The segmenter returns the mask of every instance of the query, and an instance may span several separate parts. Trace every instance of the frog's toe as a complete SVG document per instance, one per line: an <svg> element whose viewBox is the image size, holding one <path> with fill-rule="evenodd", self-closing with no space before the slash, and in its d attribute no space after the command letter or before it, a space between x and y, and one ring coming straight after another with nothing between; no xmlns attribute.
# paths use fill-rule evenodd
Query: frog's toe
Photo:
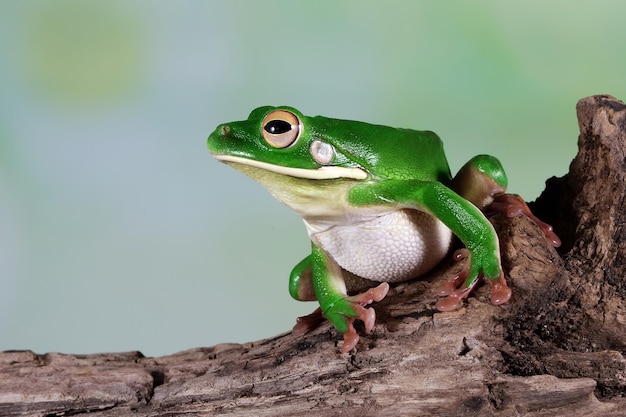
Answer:
<svg viewBox="0 0 626 417"><path fill-rule="evenodd" d="M318 308L310 314L305 316L298 317L294 326L292 330L292 335L296 337L300 336L315 328L321 324L324 320L321 308Z"/></svg>
<svg viewBox="0 0 626 417"><path fill-rule="evenodd" d="M469 275L469 262L466 262L462 270L451 278L447 279L444 283L437 287L435 291L438 295L445 296L455 294ZM465 248L461 248L454 252L453 259L458 262L466 260L469 256L469 251Z"/></svg>
<svg viewBox="0 0 626 417"><path fill-rule="evenodd" d="M503 193L495 196L493 203L489 206L488 210L503 213L509 217L516 217L521 215L525 215L535 223L542 231L546 239L555 247L559 247L561 243L560 239L553 230L552 226L542 221L534 215L522 197L516 194L509 194Z"/></svg>
<svg viewBox="0 0 626 417"><path fill-rule="evenodd" d="M357 316L352 319L348 319L352 321L352 320L356 319L361 320L364 324L365 330L368 332L372 330L374 326L376 317L375 309L371 308L366 308L358 304L354 304L354 309Z"/></svg>
<svg viewBox="0 0 626 417"><path fill-rule="evenodd" d="M371 304L373 302L379 302L386 296L390 288L388 283L384 282L379 285L364 292L356 295L347 297L345 300L352 304L354 312L354 316L352 320L355 319L361 320L364 324L366 331L371 331L374 327L376 315L374 308L365 308L364 306Z"/></svg>
<svg viewBox="0 0 626 417"><path fill-rule="evenodd" d="M375 323L376 314L374 308L366 308L359 304L353 302L351 306L355 315L354 317L342 316L345 321L346 330L343 335L344 342L340 350L345 353L353 349L359 341L359 336L354 328L353 324L355 320L359 320L363 321L366 330L371 331ZM292 336L300 336L317 327L325 318L320 307L310 314L305 316L298 317L295 325L292 330Z"/></svg>
<svg viewBox="0 0 626 417"><path fill-rule="evenodd" d="M385 297L389 290L389 284L385 282L360 294L346 297L335 304L333 309L325 312L326 317L339 329L341 329L344 336L344 343L341 348L342 352L346 352L355 347L359 339L353 325L355 320L359 320L363 322L365 330L368 332L372 330L375 324L376 318L376 311L372 308L365 308L369 304L380 301Z"/></svg>
<svg viewBox="0 0 626 417"><path fill-rule="evenodd" d="M511 289L508 287L503 287L505 288L493 289L492 290L492 296L490 300L492 304L496 305L500 305L505 303L511 299L512 293Z"/></svg>
<svg viewBox="0 0 626 417"><path fill-rule="evenodd" d="M354 304L353 306L356 317L345 317L348 325L348 330L343 335L343 345L341 345L341 352L345 353L351 351L359 341L359 335L354 328L354 320L361 320L365 326L365 330L369 332L374 328L374 323L376 323L376 311L372 308L366 308L359 304Z"/></svg>
<svg viewBox="0 0 626 417"><path fill-rule="evenodd" d="M461 307L463 299L468 296L478 281L478 279L474 280L470 286L466 287L461 286L461 284L467 276L467 270L465 270L442 285L437 290L438 294L447 296L436 303L435 307L442 312L455 310ZM495 305L500 305L509 301L512 295L512 291L507 284L502 272L497 280L487 280L491 286L491 295L490 302Z"/></svg>
<svg viewBox="0 0 626 417"><path fill-rule="evenodd" d="M478 276L474 277L474 279L468 280L470 273L470 263L468 260L460 272L447 280L435 290L437 294L446 297L439 300L435 305L436 309L443 312L456 310L460 308L464 298L465 300L479 281ZM470 252L465 248L456 251L452 257L457 261L466 261L470 256Z"/></svg>
<svg viewBox="0 0 626 417"><path fill-rule="evenodd" d="M359 336L355 330L352 323L353 319L349 319L348 331L343 334L344 343L341 347L341 352L344 353L348 352L354 348L357 344L359 340Z"/></svg>
<svg viewBox="0 0 626 417"><path fill-rule="evenodd" d="M452 278L447 280L442 284L438 287L437 287L435 291L438 295L443 296L447 296L455 293L465 279L459 274Z"/></svg>
<svg viewBox="0 0 626 417"><path fill-rule="evenodd" d="M497 305L503 304L510 300L512 293L511 289L508 286L504 277L504 273L502 273L497 281L489 281L491 285L491 291L492 295L490 300L492 304Z"/></svg>
<svg viewBox="0 0 626 417"><path fill-rule="evenodd" d="M373 302L378 302L382 300L387 294L390 288L388 282L384 282L377 286L378 287L371 288L364 292L356 295L347 297L346 300L359 305L364 306L369 304Z"/></svg>
<svg viewBox="0 0 626 417"><path fill-rule="evenodd" d="M474 287L469 287L471 288L459 289L452 292L446 297L441 299L436 303L435 308L442 312L452 311L460 308L464 299L466 298Z"/></svg>

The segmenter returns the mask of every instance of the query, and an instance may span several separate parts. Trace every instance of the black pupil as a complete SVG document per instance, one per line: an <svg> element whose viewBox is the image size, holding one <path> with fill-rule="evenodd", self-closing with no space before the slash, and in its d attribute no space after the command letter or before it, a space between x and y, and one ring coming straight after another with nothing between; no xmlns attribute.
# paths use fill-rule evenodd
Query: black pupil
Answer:
<svg viewBox="0 0 626 417"><path fill-rule="evenodd" d="M267 132L271 134L280 134L288 132L292 129L292 125L284 120L271 120L263 127Z"/></svg>

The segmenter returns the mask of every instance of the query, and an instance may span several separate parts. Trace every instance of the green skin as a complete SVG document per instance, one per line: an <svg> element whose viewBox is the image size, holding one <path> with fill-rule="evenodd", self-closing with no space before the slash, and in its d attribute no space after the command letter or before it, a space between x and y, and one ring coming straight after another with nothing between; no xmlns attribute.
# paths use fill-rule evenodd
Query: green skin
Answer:
<svg viewBox="0 0 626 417"><path fill-rule="evenodd" d="M456 177L452 179L440 138L432 132L403 129L324 117L307 117L291 107L262 107L252 111L247 120L219 125L208 139L208 149L217 159L230 165L261 183L277 198L294 209L311 228L341 225L360 216L370 218L371 213L389 213L402 210L415 210L436 217L463 242L469 252L467 269L461 278L448 284L442 293L448 296L436 305L441 311L458 308L482 274L492 285L492 303L499 304L508 301L511 293L504 280L500 263L499 242L493 227L481 211L491 204L495 196L504 193L508 181L498 159L485 155L477 156L465 165ZM318 300L323 314L344 336L343 351L351 349L359 339L351 323L356 319L364 320L367 331L373 326L374 309L364 309L365 305L383 298L389 286L385 283L373 290L354 296L345 282L350 274L335 262L332 255L312 236L312 253L295 267L290 276L290 294L297 300Z"/></svg>

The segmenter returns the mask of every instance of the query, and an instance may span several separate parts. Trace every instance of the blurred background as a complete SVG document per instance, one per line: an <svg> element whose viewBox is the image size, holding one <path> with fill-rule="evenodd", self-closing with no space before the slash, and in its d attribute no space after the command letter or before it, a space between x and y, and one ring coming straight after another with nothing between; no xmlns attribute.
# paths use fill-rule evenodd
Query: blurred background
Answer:
<svg viewBox="0 0 626 417"><path fill-rule="evenodd" d="M70 353L139 350L150 356L219 343L252 341L290 330L297 316L313 311L315 304L292 301L287 291L288 273L309 252L309 243L300 219L251 180L210 158L205 140L218 123L243 119L256 106L289 104L308 114L353 119L401 127L435 130L443 138L453 173L473 155L486 152L500 158L509 174L510 190L534 201L548 177L565 175L577 148L576 100L605 92L626 100L626 52L623 33L626 3L619 1L385 1L157 1L0 1L0 349L31 349L40 353L55 351Z"/></svg>

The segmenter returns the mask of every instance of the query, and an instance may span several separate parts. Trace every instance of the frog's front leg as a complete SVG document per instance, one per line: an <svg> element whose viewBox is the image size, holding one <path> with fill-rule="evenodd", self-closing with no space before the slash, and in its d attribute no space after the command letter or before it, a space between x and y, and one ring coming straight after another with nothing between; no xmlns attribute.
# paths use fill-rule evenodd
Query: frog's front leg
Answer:
<svg viewBox="0 0 626 417"><path fill-rule="evenodd" d="M488 155L477 155L465 164L453 179L451 186L452 190L484 212L487 208L492 206L498 197L504 195L508 184L508 180L500 161L495 157ZM448 297L439 301L436 307L442 311L457 309L462 299L469 294L478 281L474 279L475 273L470 251L464 249L456 252L454 256L458 260L470 258L465 269L438 288L437 292L441 295L447 295ZM491 302L496 305L501 304L509 300L511 296L511 291L506 282L501 266L499 266L500 272L498 276L491 277L489 281L492 287L492 293ZM499 263L499 249L497 258Z"/></svg>
<svg viewBox="0 0 626 417"><path fill-rule="evenodd" d="M512 293L505 281L500 262L499 242L493 226L476 206L446 186L437 181L403 180L389 180L373 185L353 188L349 197L353 204L359 206L367 206L383 204L388 207L392 205L400 209L411 208L429 213L441 221L457 235L465 245L468 251L468 265L466 271L446 286L446 298L439 301L436 306L441 311L453 310L459 307L463 299L467 297L478 281L481 275L487 279L492 288L491 302L497 305L508 301Z"/></svg>
<svg viewBox="0 0 626 417"><path fill-rule="evenodd" d="M497 158L487 155L478 155L465 164L453 179L451 187L459 195L473 204L483 212L500 212L512 217L524 214L539 226L547 240L555 247L560 246L560 238L552 231L552 227L534 216L522 198L518 195L506 193L507 178L503 168ZM473 275L471 257L468 265L461 273L451 279L438 289L439 295L449 295L446 299L441 300L436 306L441 310L450 310L455 309L470 290L476 281L472 279ZM512 296L501 270L498 278L489 280L492 285L492 303L499 304L507 301ZM469 253L465 250L454 255L458 259L470 257Z"/></svg>
<svg viewBox="0 0 626 417"><path fill-rule="evenodd" d="M294 330L295 335L301 334L318 324L322 316L329 320L339 332L344 335L344 342L341 348L341 352L348 352L357 344L359 337L353 326L354 320L362 320L367 332L373 328L375 321L375 309L364 307L373 302L382 300L387 294L389 287L388 283L383 283L360 294L348 296L343 277L343 270L333 259L313 243L311 255L297 265L292 272L290 280L290 292L293 297L299 300L311 300L312 296L319 301L320 307L310 315L299 318Z"/></svg>

